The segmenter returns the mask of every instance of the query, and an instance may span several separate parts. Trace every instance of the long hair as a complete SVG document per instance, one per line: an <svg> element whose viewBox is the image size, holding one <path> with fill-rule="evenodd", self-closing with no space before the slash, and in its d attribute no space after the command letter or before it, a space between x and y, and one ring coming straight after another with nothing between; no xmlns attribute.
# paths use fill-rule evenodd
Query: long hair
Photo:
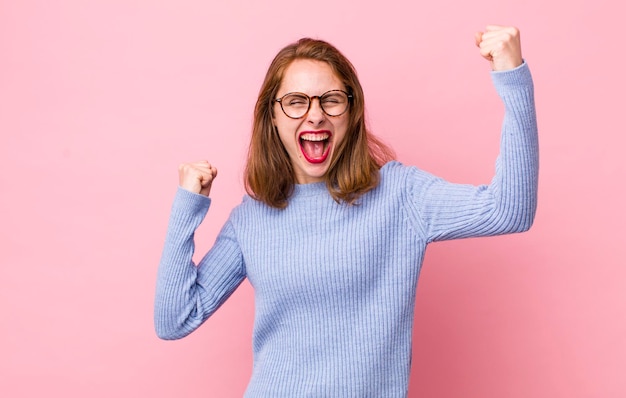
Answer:
<svg viewBox="0 0 626 398"><path fill-rule="evenodd" d="M282 81L286 69L295 59L308 59L326 62L343 83L348 93L352 95L349 111L348 128L344 139L334 152L328 171L325 176L326 185L331 195L337 202L356 203L360 196L377 186L379 181L379 169L387 162L395 157L393 151L369 132L366 126L363 90L353 66L348 59L333 46L324 41L304 38L283 48L276 56L269 67L260 91L254 112L253 128L244 179L246 190L250 196L275 208L285 208L293 191L296 178L289 156L282 143L273 123L274 100Z"/></svg>

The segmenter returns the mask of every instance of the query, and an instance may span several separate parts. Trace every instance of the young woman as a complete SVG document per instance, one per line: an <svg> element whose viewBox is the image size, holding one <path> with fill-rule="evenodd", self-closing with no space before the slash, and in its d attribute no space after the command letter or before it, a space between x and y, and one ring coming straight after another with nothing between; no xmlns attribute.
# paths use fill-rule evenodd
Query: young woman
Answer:
<svg viewBox="0 0 626 398"><path fill-rule="evenodd" d="M427 244L434 241L526 231L531 226L536 206L538 163L537 133L531 74L522 58L518 29L493 25L475 36L481 55L491 62L493 82L505 105L500 154L492 182L487 186L454 185L423 171L392 160L391 151L369 133L365 124L363 92L352 64L336 49L324 41L303 39L280 50L270 66L257 101L245 178L248 195L232 212L212 247L197 267L192 261L194 232L204 219L210 204L209 193L218 170L206 160L179 166L179 188L175 198L158 276L155 309L156 334L165 339L182 338L203 324L247 277L255 291L254 366L246 397L406 397L411 363L411 343L416 285Z"/></svg>

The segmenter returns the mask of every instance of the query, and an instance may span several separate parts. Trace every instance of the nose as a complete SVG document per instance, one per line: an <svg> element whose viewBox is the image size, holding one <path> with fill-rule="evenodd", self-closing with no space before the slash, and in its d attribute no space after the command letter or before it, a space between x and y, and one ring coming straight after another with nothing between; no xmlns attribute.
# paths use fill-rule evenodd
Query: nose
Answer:
<svg viewBox="0 0 626 398"><path fill-rule="evenodd" d="M321 107L320 97L316 96L311 98L310 108L307 114L307 120L309 124L315 125L319 125L324 121L326 116L324 112Z"/></svg>

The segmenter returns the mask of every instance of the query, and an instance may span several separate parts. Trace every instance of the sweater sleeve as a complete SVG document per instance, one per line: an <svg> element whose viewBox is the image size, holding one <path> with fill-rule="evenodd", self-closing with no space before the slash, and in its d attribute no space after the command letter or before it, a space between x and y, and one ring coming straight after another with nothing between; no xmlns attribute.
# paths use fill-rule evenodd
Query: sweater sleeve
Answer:
<svg viewBox="0 0 626 398"><path fill-rule="evenodd" d="M232 226L229 221L223 227L214 245L197 266L193 262L192 258L195 250L194 233L204 218L210 205L210 199L201 195L195 194L179 188L173 204L164 247L158 271L155 300L154 321L157 335L163 339L178 339L186 336L196 329L224 303L245 278L245 272L241 253Z"/></svg>
<svg viewBox="0 0 626 398"><path fill-rule="evenodd" d="M527 231L531 226L536 212L538 179L538 136L532 78L527 64L524 63L517 68L508 71L492 72L492 79L497 91L505 106L505 112L501 135L500 153L496 161L495 175L489 185L475 186L450 183L416 169L410 178L411 200L416 207L416 212L428 242L441 240L494 235Z"/></svg>

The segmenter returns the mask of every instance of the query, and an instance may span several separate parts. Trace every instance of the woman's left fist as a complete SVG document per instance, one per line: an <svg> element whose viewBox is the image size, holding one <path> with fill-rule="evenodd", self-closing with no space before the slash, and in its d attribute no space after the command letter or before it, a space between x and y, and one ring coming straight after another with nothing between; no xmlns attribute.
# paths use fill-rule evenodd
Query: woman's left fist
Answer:
<svg viewBox="0 0 626 398"><path fill-rule="evenodd" d="M515 68L522 64L523 60L521 52L520 33L516 27L493 25L488 25L484 32L476 32L475 37L476 45L479 47L481 55L490 62L493 70L498 71L506 70Z"/></svg>

